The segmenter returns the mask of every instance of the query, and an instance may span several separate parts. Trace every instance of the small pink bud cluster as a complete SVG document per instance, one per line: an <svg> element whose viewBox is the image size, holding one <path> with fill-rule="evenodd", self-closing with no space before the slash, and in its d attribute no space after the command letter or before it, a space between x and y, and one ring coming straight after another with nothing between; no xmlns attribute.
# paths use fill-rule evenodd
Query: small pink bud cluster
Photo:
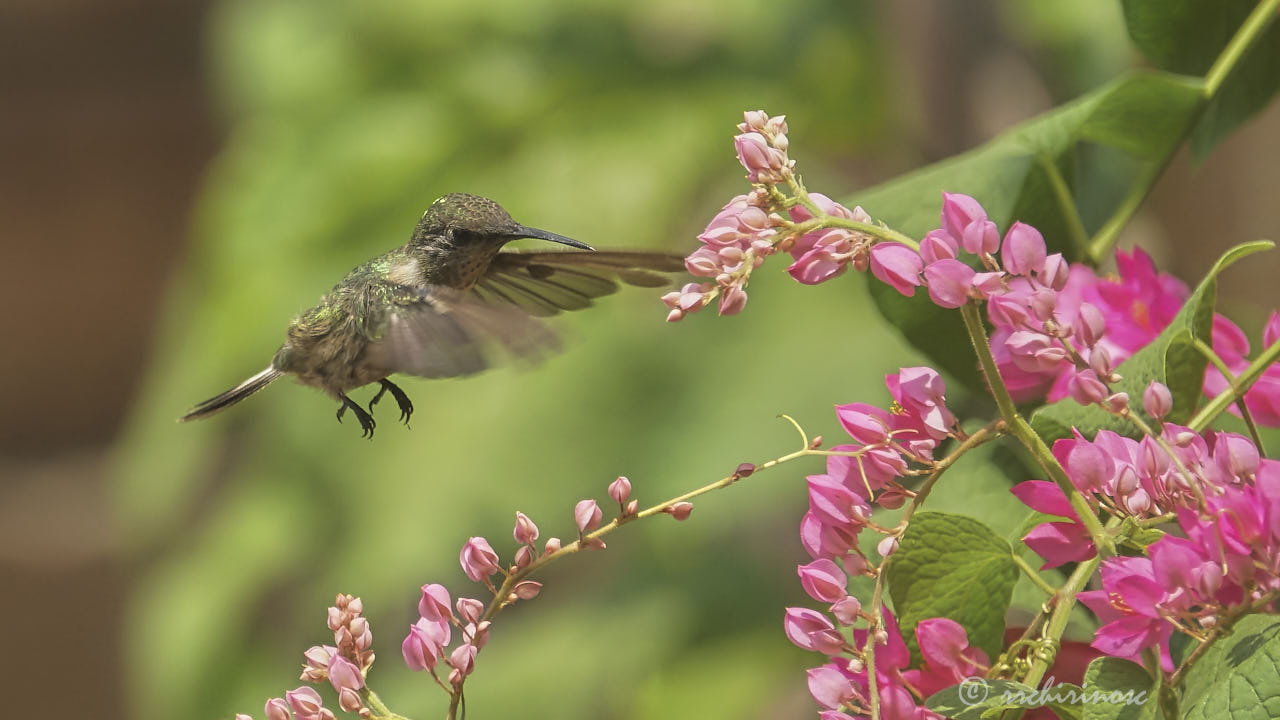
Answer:
<svg viewBox="0 0 1280 720"><path fill-rule="evenodd" d="M298 720L335 720L335 715L332 710L324 707L322 699L317 691L310 687L302 686L287 692L283 698L272 698L267 701L264 708L265 717L269 720L289 720L294 717ZM237 720L242 716L237 715Z"/></svg>
<svg viewBox="0 0 1280 720"><path fill-rule="evenodd" d="M894 412L860 403L836 406L836 416L855 443L834 446L827 457L826 474L808 476L809 508L801 523L801 541L811 557L841 559L848 568L852 562L860 575L868 563L858 547L858 535L870 520L873 504L892 509L902 505L910 493L895 480L910 471L912 465L927 467L932 463L932 452L941 440L957 433L956 419L946 406L945 383L935 370L925 367L910 367L886 378L886 384L894 401ZM895 543L886 542L881 549L882 556L892 552Z"/></svg>
<svg viewBox="0 0 1280 720"><path fill-rule="evenodd" d="M964 628L948 618L932 618L921 621L916 628L916 637L925 663L921 668L909 669L910 656L892 612L883 607L883 628L874 634L876 684L881 717L920 720L942 720L943 716L920 706L921 702L937 691L957 684L987 670L988 658L980 649L970 647ZM829 655L829 662L807 672L810 693L824 711L819 715L825 720L850 720L846 712L859 716L871 716L869 673L864 652L872 635L870 629L849 629L858 619L870 620L870 614L853 609L848 621L841 620L839 629L821 614L802 608L787 608L783 625L789 638L800 647ZM844 602L856 608L856 600L849 596Z"/></svg>
<svg viewBox="0 0 1280 720"><path fill-rule="evenodd" d="M786 134L788 129L784 116L770 117L762 110L744 112L744 122L737 125L740 134L734 137L735 148L740 162L748 172L748 180L754 184L774 184L782 181L794 171L794 162L787 157L789 144Z"/></svg>
<svg viewBox="0 0 1280 720"><path fill-rule="evenodd" d="M713 282L691 283L662 297L663 301L670 309L668 321L673 322L706 306L718 296L720 315L731 315L742 311L747 299L745 288L751 272L762 264L767 256L775 253L774 242L780 220L769 213L770 201L767 193L757 189L750 194L736 196L719 212L698 238L702 245L686 258L685 265L689 273L697 277L711 278Z"/></svg>
<svg viewBox="0 0 1280 720"><path fill-rule="evenodd" d="M402 645L402 655L409 668L414 671L427 670L434 675L437 664L442 662L450 668L447 681L455 690L460 689L466 677L473 672L476 656L489 638L490 621L484 618L485 606L480 600L462 597L453 603L446 588L437 584L423 585L418 607L420 618L410 629ZM445 655L451 640L453 627L459 628L462 642Z"/></svg>

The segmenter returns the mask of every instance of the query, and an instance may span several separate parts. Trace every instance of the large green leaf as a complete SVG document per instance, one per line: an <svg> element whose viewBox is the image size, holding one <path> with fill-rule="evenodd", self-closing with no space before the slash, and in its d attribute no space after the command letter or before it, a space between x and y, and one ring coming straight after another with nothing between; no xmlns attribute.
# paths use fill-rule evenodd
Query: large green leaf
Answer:
<svg viewBox="0 0 1280 720"><path fill-rule="evenodd" d="M1268 240L1238 245L1226 252L1211 269L1170 324L1156 339L1129 358L1116 369L1123 379L1113 387L1118 391L1128 392L1131 402L1131 411L1140 413L1142 393L1152 380L1158 380L1170 388L1174 398L1174 407L1168 418L1174 422L1185 422L1194 412L1201 394L1201 385L1207 360L1195 349L1194 340L1210 343L1218 274L1241 258L1273 246ZM1095 406L1082 406L1069 397L1036 410L1031 419L1033 427L1047 443L1070 436L1073 427L1089 438L1104 428L1125 436L1136 436L1140 433L1134 425Z"/></svg>
<svg viewBox="0 0 1280 720"><path fill-rule="evenodd" d="M1152 63L1166 70L1186 74L1205 75L1257 3L1250 0L1121 0L1128 30L1136 46ZM1271 25L1239 61L1209 104L1193 132L1191 146L1196 159L1202 159L1212 148L1252 115L1265 106L1280 87L1280 26Z"/></svg>
<svg viewBox="0 0 1280 720"><path fill-rule="evenodd" d="M1236 624L1231 635L1217 641L1187 673L1184 683L1181 703L1183 720L1216 720L1220 718L1235 720L1262 720L1280 717L1280 619L1274 616L1254 615L1245 618Z"/></svg>
<svg viewBox="0 0 1280 720"><path fill-rule="evenodd" d="M920 659L914 629L921 620L937 617L951 618L965 628L970 645L980 648L992 659L997 656L1001 647L1005 615L1018 574L1009 543L980 522L966 516L935 512L921 512L914 515L889 565L888 585L903 636L915 660Z"/></svg>
<svg viewBox="0 0 1280 720"><path fill-rule="evenodd" d="M1127 660L1111 657L1102 657L1092 661L1086 671L1083 683L1084 692L1083 713L1084 720L1143 720L1156 717L1159 704L1152 676L1141 666Z"/></svg>
<svg viewBox="0 0 1280 720"><path fill-rule="evenodd" d="M943 191L970 194L982 203L990 218L1004 230L1017 220L1039 228L1051 250L1079 259L1068 228L1075 222L1073 205L1064 205L1052 189L1055 174L1070 191L1091 181L1090 177L1077 177L1074 151L1078 143L1089 142L1116 149L1148 163L1161 162L1180 142L1199 109L1203 92L1198 80L1165 73L1131 73L1084 97L1018 125L979 148L856 194L853 199L875 218L917 239L940 224L939 214ZM966 333L954 312L935 306L922 289L909 299L882 283L870 281L870 291L882 313L916 347L927 354L935 364L974 389L982 386Z"/></svg>

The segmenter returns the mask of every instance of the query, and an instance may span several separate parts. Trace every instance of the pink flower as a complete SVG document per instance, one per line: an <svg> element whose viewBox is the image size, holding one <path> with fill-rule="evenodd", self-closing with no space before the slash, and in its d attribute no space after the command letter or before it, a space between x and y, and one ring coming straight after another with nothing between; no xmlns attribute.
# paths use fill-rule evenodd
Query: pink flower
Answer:
<svg viewBox="0 0 1280 720"><path fill-rule="evenodd" d="M847 594L847 584L848 580L844 572L830 559L818 559L806 565L798 565L797 572L804 590L817 601L828 603L834 603L845 598Z"/></svg>
<svg viewBox="0 0 1280 720"><path fill-rule="evenodd" d="M363 676L355 664L344 658L335 654L328 665L328 677L335 690L339 692L345 689L358 690L364 686Z"/></svg>
<svg viewBox="0 0 1280 720"><path fill-rule="evenodd" d="M608 493L612 499L616 501L620 506L624 506L630 497L632 487L630 481L625 476L619 476L616 480L611 483L608 488Z"/></svg>
<svg viewBox="0 0 1280 720"><path fill-rule="evenodd" d="M1005 236L1001 252L1001 260L1006 271L1015 275L1029 275L1044 269L1046 258L1046 246L1042 234L1033 227L1021 222L1015 222L1009 229Z"/></svg>
<svg viewBox="0 0 1280 720"><path fill-rule="evenodd" d="M448 620L452 614L452 601L447 589L443 586L438 584L427 584L422 586L422 596L418 605L419 612L422 617L432 621Z"/></svg>
<svg viewBox="0 0 1280 720"><path fill-rule="evenodd" d="M1148 414L1157 419L1162 419L1172 410L1173 400L1169 387L1153 379L1144 392L1143 397L1144 408Z"/></svg>
<svg viewBox="0 0 1280 720"><path fill-rule="evenodd" d="M913 296L915 287L923 284L920 276L924 268L924 262L919 253L900 243L881 242L873 245L870 251L870 268L873 275L905 296Z"/></svg>
<svg viewBox="0 0 1280 720"><path fill-rule="evenodd" d="M291 720L291 712L289 703L284 698L271 698L265 703L264 714L268 720ZM240 716L236 716L238 720Z"/></svg>
<svg viewBox="0 0 1280 720"><path fill-rule="evenodd" d="M1063 491L1055 483L1044 481L1026 481L1012 487L1010 491L1031 509L1047 514L1070 518L1070 522L1041 523L1023 538L1027 546L1046 560L1041 569L1056 567L1065 563L1081 561L1093 557L1096 553L1096 549Z"/></svg>
<svg viewBox="0 0 1280 720"><path fill-rule="evenodd" d="M598 527L602 519L602 512L595 500L587 499L577 503L574 511L575 521L580 533L586 533L591 531Z"/></svg>
<svg viewBox="0 0 1280 720"><path fill-rule="evenodd" d="M434 668L441 654L443 646L448 643L448 635L444 635L442 643L439 625L424 618L411 627L408 634L402 644L402 655L407 666L414 671L429 670ZM449 633L447 623L443 632Z"/></svg>
<svg viewBox="0 0 1280 720"><path fill-rule="evenodd" d="M769 141L760 132L746 132L735 137L734 142L739 161L748 172L748 179L752 182L762 182L769 181L777 177L776 172L787 164L787 158L784 152L770 145Z"/></svg>
<svg viewBox="0 0 1280 720"><path fill-rule="evenodd" d="M953 237L943 229L935 229L926 234L920 244L920 256L927 265L942 259L957 259L959 246L958 239Z"/></svg>
<svg viewBox="0 0 1280 720"><path fill-rule="evenodd" d="M458 614L463 621L467 623L478 623L484 612L484 603L478 599L462 597L457 600L456 607Z"/></svg>
<svg viewBox="0 0 1280 720"><path fill-rule="evenodd" d="M1159 646L1162 668L1168 672L1174 669L1168 643L1174 627L1161 616L1160 606L1166 598L1166 594L1155 580L1150 558L1117 557L1104 560L1101 571L1103 590L1080 592L1077 598L1094 611L1105 624L1096 633L1092 646L1106 654L1141 662L1141 653L1150 647Z"/></svg>
<svg viewBox="0 0 1280 720"><path fill-rule="evenodd" d="M941 226L950 236L958 241L963 239L965 230L969 225L975 222L986 222L988 218L985 211L975 198L968 195L943 192L944 201L941 212ZM980 250L968 250L975 253Z"/></svg>
<svg viewBox="0 0 1280 720"><path fill-rule="evenodd" d="M926 433L935 440L940 440L949 434L956 423L956 417L946 408L945 383L938 372L928 367L902 367L898 374L886 376L886 384L892 396L911 417L917 418Z"/></svg>
<svg viewBox="0 0 1280 720"><path fill-rule="evenodd" d="M954 621L947 618L930 618L919 622L915 628L919 647L926 664L923 668L903 672L904 678L926 697L985 671L989 661L984 652L979 649L970 647L965 629Z"/></svg>
<svg viewBox="0 0 1280 720"><path fill-rule="evenodd" d="M807 670L808 686L812 696L819 706L832 710L838 709L846 703L859 698L849 674L841 666L839 662L832 662L820 667ZM843 713L835 713L836 717Z"/></svg>
<svg viewBox="0 0 1280 720"><path fill-rule="evenodd" d="M949 309L959 308L969 301L969 292L975 271L960 260L941 259L925 267L924 272L925 283L928 288L930 297L936 305Z"/></svg>
<svg viewBox="0 0 1280 720"><path fill-rule="evenodd" d="M796 645L802 649L819 652L828 655L836 655L842 652L845 644L844 639L825 616L811 609L791 607L786 609L784 617L784 630L788 638Z"/></svg>
<svg viewBox="0 0 1280 720"><path fill-rule="evenodd" d="M477 647L469 643L465 643L460 645L452 651L447 661L449 665L459 672L461 676L465 677L473 672L475 657L478 651Z"/></svg>
<svg viewBox="0 0 1280 720"><path fill-rule="evenodd" d="M324 708L320 695L312 688L304 686L285 693L285 698L299 720L313 720L318 717Z"/></svg>
<svg viewBox="0 0 1280 720"><path fill-rule="evenodd" d="M479 582L499 571L499 559L496 553L484 538L476 536L470 538L464 545L460 553L460 562L467 577L474 582Z"/></svg>
<svg viewBox="0 0 1280 720"><path fill-rule="evenodd" d="M531 544L536 541L539 535L539 531L535 523L525 514L517 511L515 524L513 530L513 537L517 543L524 544Z"/></svg>

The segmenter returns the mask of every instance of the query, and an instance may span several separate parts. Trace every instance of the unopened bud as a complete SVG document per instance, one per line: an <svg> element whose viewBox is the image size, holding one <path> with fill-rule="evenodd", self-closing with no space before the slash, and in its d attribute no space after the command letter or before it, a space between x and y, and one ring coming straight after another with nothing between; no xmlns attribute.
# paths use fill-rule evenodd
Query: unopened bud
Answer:
<svg viewBox="0 0 1280 720"><path fill-rule="evenodd" d="M616 480L609 485L608 492L609 496L618 503L620 507L625 505L630 497L632 487L630 481L624 476L619 476Z"/></svg>
<svg viewBox="0 0 1280 720"><path fill-rule="evenodd" d="M561 540L556 537L551 537L546 542L544 546L544 555L550 555L560 550L562 546Z"/></svg>
<svg viewBox="0 0 1280 720"><path fill-rule="evenodd" d="M745 478L751 476L757 468L753 463L745 462L739 465L734 471L733 475L738 478Z"/></svg>
<svg viewBox="0 0 1280 720"><path fill-rule="evenodd" d="M633 499L627 503L624 513L626 517L635 516L638 512L638 500Z"/></svg>
<svg viewBox="0 0 1280 720"><path fill-rule="evenodd" d="M339 694L339 705L344 711L354 713L359 711L363 706L359 694L355 691L345 687Z"/></svg>
<svg viewBox="0 0 1280 720"><path fill-rule="evenodd" d="M533 560L533 552L528 545L521 545L514 554L514 563L516 568L523 568L529 565Z"/></svg>
<svg viewBox="0 0 1280 720"><path fill-rule="evenodd" d="M459 616L464 622L471 623L477 622L484 613L484 605L479 599L465 598L459 598L456 604L456 608Z"/></svg>
<svg viewBox="0 0 1280 720"><path fill-rule="evenodd" d="M688 518L692 512L693 506L691 502L677 502L663 509L662 511L669 514L678 521L682 521Z"/></svg>
<svg viewBox="0 0 1280 720"><path fill-rule="evenodd" d="M540 592L543 585L539 582L526 580L517 583L513 589L513 594L523 600L529 600L535 598Z"/></svg>

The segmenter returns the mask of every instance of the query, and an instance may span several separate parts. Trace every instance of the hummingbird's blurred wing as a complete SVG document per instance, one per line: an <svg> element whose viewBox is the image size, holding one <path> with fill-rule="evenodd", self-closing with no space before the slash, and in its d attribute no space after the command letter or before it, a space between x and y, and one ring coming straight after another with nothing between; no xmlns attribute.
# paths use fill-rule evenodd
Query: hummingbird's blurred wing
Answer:
<svg viewBox="0 0 1280 720"><path fill-rule="evenodd" d="M536 359L559 349L559 339L541 322L516 306L486 303L463 292L439 286L411 287L389 283L379 283L379 287L370 289L389 301L386 316L377 325L366 351L366 359L371 366L392 373L403 373L429 378L456 377L475 373L489 367L495 347L519 358Z"/></svg>
<svg viewBox="0 0 1280 720"><path fill-rule="evenodd" d="M505 303L519 307L531 315L546 316L565 310L575 310L590 307L592 299L615 292L620 282L643 287L662 287L672 282L668 273L684 270L683 257L670 253L635 251L506 251L497 254L486 272L471 290L473 295L492 304Z"/></svg>

